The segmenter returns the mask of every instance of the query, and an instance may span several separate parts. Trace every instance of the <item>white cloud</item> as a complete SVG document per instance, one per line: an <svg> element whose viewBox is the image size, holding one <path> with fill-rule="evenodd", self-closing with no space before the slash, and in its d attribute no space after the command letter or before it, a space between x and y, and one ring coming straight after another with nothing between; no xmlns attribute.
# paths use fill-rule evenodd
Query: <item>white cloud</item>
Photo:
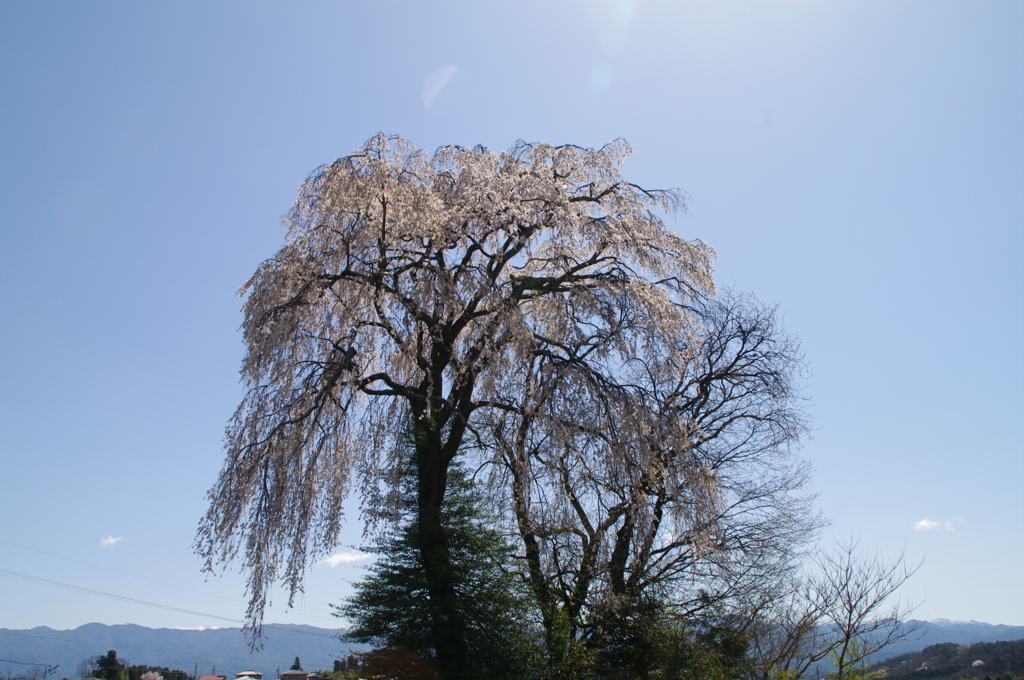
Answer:
<svg viewBox="0 0 1024 680"><path fill-rule="evenodd" d="M457 68L453 66L447 66L436 71L427 78L423 86L421 94L424 105L429 109L442 90L456 72Z"/></svg>
<svg viewBox="0 0 1024 680"><path fill-rule="evenodd" d="M108 536L101 538L99 542L100 546L105 548L112 549L113 546L125 540L123 537L115 537L108 535Z"/></svg>
<svg viewBox="0 0 1024 680"><path fill-rule="evenodd" d="M358 562L370 559L373 556L357 551L348 551L350 552L337 553L319 562L318 565L328 565L333 568L340 564L345 564Z"/></svg>
<svg viewBox="0 0 1024 680"><path fill-rule="evenodd" d="M950 520L945 520L941 521L925 518L913 523L912 528L916 531L944 530L956 534L960 534L957 530L958 524L964 522L963 518L957 517Z"/></svg>
<svg viewBox="0 0 1024 680"><path fill-rule="evenodd" d="M956 517L951 520L947 520L944 527L946 531L951 532L955 534L959 534L956 528L959 524L963 524L965 520L961 517Z"/></svg>

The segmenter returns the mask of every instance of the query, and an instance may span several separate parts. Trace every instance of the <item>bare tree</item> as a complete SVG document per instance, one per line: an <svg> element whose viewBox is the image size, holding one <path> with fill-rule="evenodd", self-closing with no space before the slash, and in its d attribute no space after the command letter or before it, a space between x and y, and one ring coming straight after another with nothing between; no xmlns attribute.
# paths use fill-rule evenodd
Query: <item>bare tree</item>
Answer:
<svg viewBox="0 0 1024 680"><path fill-rule="evenodd" d="M95 677L97 669L99 669L98 662L101 657L97 656L91 656L85 658L77 664L77 677L82 678Z"/></svg>
<svg viewBox="0 0 1024 680"><path fill-rule="evenodd" d="M8 671L8 678L12 677L16 680L44 680L59 668L59 664L54 665L33 663L14 661L5 659L4 661L26 667L18 676L11 676Z"/></svg>
<svg viewBox="0 0 1024 680"><path fill-rule="evenodd" d="M289 216L286 246L260 266L246 286L244 333L248 351L241 370L249 389L227 431L227 457L198 532L196 548L210 570L240 555L249 576L249 624L258 634L269 586L279 580L298 593L306 564L333 548L342 519L342 503L355 478L360 478L370 504L394 502L388 487L403 466L398 438L412 416L421 550L435 615L429 623L442 676L454 677L466 652L458 618L446 615L456 594L448 578L450 557L440 519L449 466L482 416L493 411L519 412L523 395L518 377L545 361L574 368L559 385L564 392L591 384L621 384L620 372L637 354L680 343L695 325L692 302L711 291L711 248L684 240L667 230L658 215L680 207L678 192L644 190L621 177L621 162L630 149L621 141L598 150L523 144L499 155L482 148L442 147L431 157L399 138L378 136L357 152L313 173ZM604 450L605 462L614 462L621 442L612 436ZM563 450L570 436L550 450Z"/></svg>
<svg viewBox="0 0 1024 680"><path fill-rule="evenodd" d="M808 478L806 466L792 455L792 449L805 429L798 384L802 361L796 343L779 329L773 310L746 298L727 294L693 303L694 322L686 333L638 348L617 368L613 381L581 362L537 352L529 370L520 374L519 407L498 411L487 425L489 447L501 455L502 471L495 486L506 490L545 625L549 655L556 664L572 640L597 639L622 608L653 594L686 615L758 592L786 572L822 523L810 510L811 497L801 489ZM583 352L574 346L567 357Z"/></svg>
<svg viewBox="0 0 1024 680"><path fill-rule="evenodd" d="M47 673L47 666L43 665L32 665L24 671L24 672L20 677L26 680L45 680Z"/></svg>
<svg viewBox="0 0 1024 680"><path fill-rule="evenodd" d="M764 601L751 629L752 652L758 677L766 679L781 674L792 680L803 677L823 663L835 667L829 676L839 680L848 677L871 655L898 641L913 635L919 627L907 620L914 607L893 598L897 591L920 567L908 565L902 553L892 559L875 556L865 557L859 553L857 541L851 540L837 544L831 552L821 552L815 556L810 573L791 583L788 589L774 592L774 599Z"/></svg>

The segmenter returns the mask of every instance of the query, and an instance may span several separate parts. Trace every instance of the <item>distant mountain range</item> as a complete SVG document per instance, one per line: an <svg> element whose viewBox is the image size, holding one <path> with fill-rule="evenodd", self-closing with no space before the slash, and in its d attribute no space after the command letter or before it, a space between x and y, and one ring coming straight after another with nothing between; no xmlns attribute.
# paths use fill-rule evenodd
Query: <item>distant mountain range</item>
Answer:
<svg viewBox="0 0 1024 680"><path fill-rule="evenodd" d="M265 629L267 636L261 651L250 653L240 628L222 628L197 630L153 629L131 624L109 626L92 622L72 630L55 630L45 627L22 630L0 629L0 676L23 675L28 667L22 664L60 665L50 678L79 678L78 666L85 658L102 655L112 648L132 665L146 665L181 670L189 673L233 675L243 670L257 670L271 680L281 671L288 669L298 656L305 671L332 669L334 660L344 658L351 652L366 648L338 639L345 629L330 629L291 624L275 624ZM920 628L908 639L888 647L872 660L877 661L922 650L938 643L966 644L1024 639L1024 626L993 625L974 621L964 622L939 619L931 622L921 622Z"/></svg>
<svg viewBox="0 0 1024 680"><path fill-rule="evenodd" d="M361 650L363 646L342 642L338 637L345 630L290 624L276 624L263 628L266 635L261 651L251 653L240 628L210 628L197 630L153 629L132 624L110 626L91 622L72 630L56 630L46 627L21 630L0 629L0 673L4 676L26 674L27 664L60 665L50 678L79 678L78 666L84 659L106 654L111 648L132 665L147 665L200 674L221 674L233 678L234 674L243 670L257 670L270 679L276 678L279 671L288 670L296 656L300 658L304 670L311 671L333 668L333 660L345 658L351 650Z"/></svg>
<svg viewBox="0 0 1024 680"><path fill-rule="evenodd" d="M949 642L961 645L982 642L1010 641L1024 639L1024 626L995 625L974 621L952 621L940 618L930 622L910 621L909 624L920 624L920 628L905 640L894 643L870 658L873 663L893 657L920 651L932 645Z"/></svg>

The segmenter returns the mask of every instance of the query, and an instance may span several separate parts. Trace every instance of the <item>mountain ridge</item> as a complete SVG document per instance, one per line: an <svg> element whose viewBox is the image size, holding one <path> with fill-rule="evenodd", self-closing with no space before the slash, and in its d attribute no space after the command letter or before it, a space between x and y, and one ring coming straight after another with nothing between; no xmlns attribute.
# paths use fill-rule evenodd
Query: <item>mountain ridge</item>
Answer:
<svg viewBox="0 0 1024 680"><path fill-rule="evenodd" d="M869 657L869 661L874 663L887 659L922 650L927 647L940 643L972 644L976 643L1010 641L1024 639L1024 626L1015 626L974 621L963 622L946 619L936 619L932 621L909 620L906 624L921 626L907 639L898 641Z"/></svg>
<svg viewBox="0 0 1024 680"><path fill-rule="evenodd" d="M353 650L363 649L360 645L342 642L339 637L346 629L330 629L300 624L271 624L265 627L262 649L252 652L240 627L194 629L150 628L133 624L115 624L88 623L76 628L62 630L41 626L26 630L0 629L0 658L19 662L19 666L8 667L0 661L0 672L22 672L27 664L59 666L58 677L79 677L78 666L85 658L102 655L112 648L132 665L144 665L182 670L191 673L212 673L218 668L221 675L231 675L242 670L256 670L273 679L280 668L287 669L298 656L307 670L331 669L334 659L343 658Z"/></svg>
<svg viewBox="0 0 1024 680"><path fill-rule="evenodd" d="M133 624L110 625L93 622L71 629L56 629L44 626L27 629L0 629L0 659L19 662L17 666L0 661L0 674L19 675L31 664L57 666L56 678L78 678L78 666L84 659L101 655L112 649L131 664L177 669L190 673L232 675L243 670L257 670L269 679L276 678L279 671L289 667L296 656L307 671L331 669L334 661L367 647L339 640L345 628L323 628L301 624L266 624L262 650L251 653L240 627L150 628ZM939 619L934 621L909 621L920 626L910 639L895 643L870 659L875 662L922 650L932 645L944 643L969 644L1024 639L1024 627L973 621L959 622Z"/></svg>

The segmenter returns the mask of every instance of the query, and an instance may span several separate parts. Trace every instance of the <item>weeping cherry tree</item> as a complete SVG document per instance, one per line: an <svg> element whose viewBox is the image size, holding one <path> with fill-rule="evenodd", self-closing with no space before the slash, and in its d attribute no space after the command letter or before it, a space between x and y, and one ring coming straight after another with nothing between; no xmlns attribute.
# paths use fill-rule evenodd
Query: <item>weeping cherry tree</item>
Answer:
<svg viewBox="0 0 1024 680"><path fill-rule="evenodd" d="M630 147L620 140L600 149L520 143L504 154L482 148L442 147L432 155L397 137L376 136L355 153L317 170L306 180L288 217L285 245L243 285L246 353L241 372L248 390L227 429L226 457L195 543L209 570L239 558L248 576L250 629L258 635L270 586L281 581L293 596L300 591L305 567L335 547L346 495L358 483L370 508L397 502L390 488L405 464L401 439L412 421L418 540L432 612L429 630L441 676L455 677L467 654L463 622L443 614L455 610L450 550L440 519L451 463L469 443L477 423L495 412L515 412L523 396L519 379L539 357L566 367L584 383L617 386L621 369L645 349L679 342L701 323L692 311L694 301L712 293L712 248L668 231L661 217L682 207L679 192L646 190L623 179L620 169ZM622 454L612 440L606 456Z"/></svg>

